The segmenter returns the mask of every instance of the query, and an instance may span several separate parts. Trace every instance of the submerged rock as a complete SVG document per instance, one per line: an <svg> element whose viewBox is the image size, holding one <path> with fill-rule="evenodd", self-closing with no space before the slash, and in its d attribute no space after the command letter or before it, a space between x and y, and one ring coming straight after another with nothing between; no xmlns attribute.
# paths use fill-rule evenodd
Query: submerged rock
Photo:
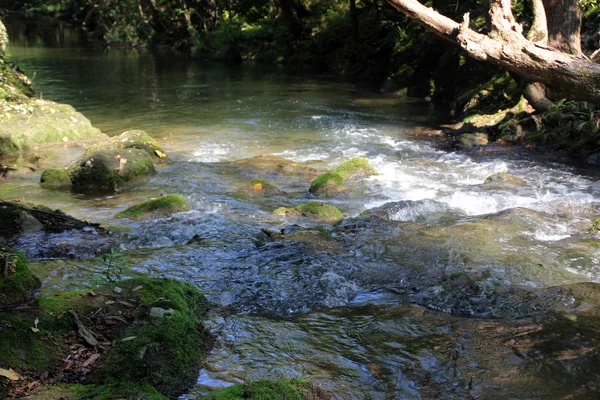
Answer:
<svg viewBox="0 0 600 400"><path fill-rule="evenodd" d="M112 150L99 151L76 161L68 167L70 177L75 189L90 192L100 191L109 192L115 192L120 190L127 185L133 184L140 181L148 178L156 172L154 165L151 158L145 151L137 149L118 149Z"/></svg>
<svg viewBox="0 0 600 400"><path fill-rule="evenodd" d="M311 162L301 163L292 161L281 157L267 154L264 154L246 159L235 161L233 164L237 166L247 167L255 169L259 171L268 172L279 173L287 175L294 175L314 177L323 171L319 167L321 163Z"/></svg>
<svg viewBox="0 0 600 400"><path fill-rule="evenodd" d="M487 134L483 133L466 133L462 134L458 137L458 141L456 145L459 149L466 150L471 150L478 149L485 146L489 143L489 138Z"/></svg>
<svg viewBox="0 0 600 400"><path fill-rule="evenodd" d="M525 182L522 179L510 174L506 172L499 172L493 174L489 176L484 180L483 184L487 185L490 184L497 184L502 185L506 184L516 186L524 186Z"/></svg>
<svg viewBox="0 0 600 400"><path fill-rule="evenodd" d="M187 200L182 196L175 194L170 194L149 200L143 203L135 205L125 210L115 214L115 218L127 218L135 220L140 220L158 216L167 216L178 212L189 211L189 206Z"/></svg>
<svg viewBox="0 0 600 400"><path fill-rule="evenodd" d="M343 217L343 213L335 207L321 202L310 202L308 203L299 205L295 207L291 208L282 207L275 210L273 213L278 215L287 216L300 216L309 217L330 222L335 222Z"/></svg>
<svg viewBox="0 0 600 400"><path fill-rule="evenodd" d="M0 246L0 307L13 305L29 301L33 298L34 293L41 285L40 280L32 273L25 255L21 252L5 246Z"/></svg>

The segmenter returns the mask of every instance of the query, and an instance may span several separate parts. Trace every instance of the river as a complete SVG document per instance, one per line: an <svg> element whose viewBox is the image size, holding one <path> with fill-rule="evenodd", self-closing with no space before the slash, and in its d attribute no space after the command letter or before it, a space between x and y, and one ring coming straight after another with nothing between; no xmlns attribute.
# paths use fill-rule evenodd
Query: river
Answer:
<svg viewBox="0 0 600 400"><path fill-rule="evenodd" d="M579 321L589 321L584 305L598 306L597 288L580 283L600 281L598 235L589 231L593 219L600 215L598 172L549 161L512 149L468 153L446 150L440 143L411 134L420 126L436 124L444 117L428 103L374 92L365 85L345 83L332 77L273 65L235 65L192 61L178 55L98 48L65 24L8 20L9 56L30 76L42 98L69 103L110 136L132 129L142 129L159 140L172 159L149 182L113 196L93 196L67 192L50 192L39 186L39 173L0 182L0 199L24 198L113 228L116 246L125 253L131 265L129 273L182 279L197 285L216 306L207 324L219 339L192 393L245 381L294 377L311 378L340 399L503 398L596 398L600 383L597 364L597 322L552 331L546 321L564 321L551 315L565 313ZM346 219L333 226L325 225L332 238L303 241L271 240L260 232L319 225L306 218L273 216L273 209L311 201L309 177L279 173L271 164L241 161L266 153L326 170L354 157L366 157L379 174L356 184L352 193L326 200L343 211ZM85 287L97 278L98 264L79 242L84 239L66 234L51 238L31 237L19 244L34 260L33 267L44 281L43 293ZM163 193L178 193L189 199L191 211L148 222L114 220L113 215L133 204ZM263 196L245 187L252 178L266 178L280 190ZM522 180L522 185L482 184L487 176L506 171ZM76 247L71 259L54 259L43 243ZM64 164L64 154L46 155L45 164Z"/></svg>

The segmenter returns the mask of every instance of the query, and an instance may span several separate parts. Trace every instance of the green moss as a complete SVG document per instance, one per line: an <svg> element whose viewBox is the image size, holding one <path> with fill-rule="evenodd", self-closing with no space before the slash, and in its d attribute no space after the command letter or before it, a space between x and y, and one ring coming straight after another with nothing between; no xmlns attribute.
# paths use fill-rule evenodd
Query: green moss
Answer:
<svg viewBox="0 0 600 400"><path fill-rule="evenodd" d="M271 381L263 380L252 383L232 386L216 392L211 393L204 399L217 400L254 399L259 400L302 400L317 399L321 398L326 399L331 396L325 396L324 392L311 383L301 379L293 379L291 380L285 380Z"/></svg>
<svg viewBox="0 0 600 400"><path fill-rule="evenodd" d="M309 192L316 195L331 195L339 193L345 191L344 180L339 174L333 172L330 172L320 175L313 180L310 187Z"/></svg>
<svg viewBox="0 0 600 400"><path fill-rule="evenodd" d="M179 212L188 211L189 207L187 200L182 196L175 194L169 194L155 199L152 199L140 204L135 205L125 210L115 214L115 218L127 218L137 220L147 219L151 217L171 215L171 214Z"/></svg>
<svg viewBox="0 0 600 400"><path fill-rule="evenodd" d="M358 177L368 176L377 174L376 170L373 168L365 158L355 158L342 163L331 172L338 175L344 179L348 179Z"/></svg>
<svg viewBox="0 0 600 400"><path fill-rule="evenodd" d="M160 392L169 397L174 397L193 384L196 378L209 343L208 337L200 319L208 307L208 303L198 290L186 283L169 280L145 279L135 279L120 287L128 287L139 285L144 287L136 292L144 309L151 307L169 307L175 310L171 315L159 320L146 319L141 325L132 325L121 334L120 338L133 337L135 339L126 341L118 340L115 346L107 357L97 378L101 381L105 379L146 383L150 383Z"/></svg>
<svg viewBox="0 0 600 400"><path fill-rule="evenodd" d="M66 187L71 186L71 180L65 169L48 169L43 172L40 179L40 183L45 187L51 188L55 188Z"/></svg>
<svg viewBox="0 0 600 400"><path fill-rule="evenodd" d="M0 305L13 304L27 301L33 296L33 292L41 285L39 280L34 275L24 254L19 251L4 246L0 246ZM8 274L5 277L4 273Z"/></svg>
<svg viewBox="0 0 600 400"><path fill-rule="evenodd" d="M282 207L275 210L274 214L286 216L304 216L332 222L340 219L343 217L343 213L335 207L321 202L310 202L308 203L299 205L293 208L288 208Z"/></svg>

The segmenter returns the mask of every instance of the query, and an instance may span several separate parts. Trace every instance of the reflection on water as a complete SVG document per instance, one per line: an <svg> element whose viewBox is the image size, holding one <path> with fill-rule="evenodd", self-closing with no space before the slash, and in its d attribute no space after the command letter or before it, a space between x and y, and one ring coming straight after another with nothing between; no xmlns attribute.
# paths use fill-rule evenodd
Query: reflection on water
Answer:
<svg viewBox="0 0 600 400"><path fill-rule="evenodd" d="M588 226L599 213L600 186L596 175L559 164L541 163L511 151L491 155L448 152L408 135L414 126L439 119L429 104L364 91L358 86L271 65L231 65L192 61L176 55L94 48L82 35L62 24L48 25L12 20L7 25L11 37L10 56L30 75L44 98L70 103L111 136L129 129L144 129L160 141L173 159L152 179L130 191L109 196L85 196L75 193L44 190L38 186L39 173L0 183L0 198L23 198L96 221L118 232L106 245L122 247L132 266L129 273L171 277L195 283L218 308L208 322L221 339L200 376L198 390L251 379L300 376L311 377L343 398L532 398L570 391L581 373L561 370L553 351L533 352L534 341L521 336L522 354L505 345L522 328L510 318L525 318L522 324L543 329L531 314L575 308L581 303L568 290L557 295L547 287L600 280L600 245ZM307 192L312 176L285 173L239 160L268 153L305 163L324 170L355 156L367 157L380 174L355 184L352 194L327 200L344 211L347 220L327 230L331 237L316 241L274 240L261 233L261 227L275 232L316 225L315 221L271 215L275 208L303 203L312 199ZM95 260L45 260L33 264L50 294L55 288L74 289L93 283L98 268ZM160 193L180 193L189 200L191 211L152 221L113 220L115 212ZM52 257L54 247L74 247L73 259L100 249L96 240L69 233L50 238L31 236L18 245L37 258ZM507 171L523 180L523 186L482 184L488 174ZM248 181L258 177L267 179L280 190L266 196L248 189ZM69 156L59 147L43 154L46 165L62 166ZM484 345L487 333L494 333L496 347ZM479 318L506 318L490 322Z"/></svg>

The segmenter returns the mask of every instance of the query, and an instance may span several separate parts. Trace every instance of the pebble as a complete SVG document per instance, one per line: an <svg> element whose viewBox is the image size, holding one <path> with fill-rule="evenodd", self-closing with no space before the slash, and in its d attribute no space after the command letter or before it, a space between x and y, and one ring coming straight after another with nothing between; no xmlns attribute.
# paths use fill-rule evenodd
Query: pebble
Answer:
<svg viewBox="0 0 600 400"><path fill-rule="evenodd" d="M122 289L119 287L115 287L113 290L114 292L118 294L122 292Z"/></svg>

